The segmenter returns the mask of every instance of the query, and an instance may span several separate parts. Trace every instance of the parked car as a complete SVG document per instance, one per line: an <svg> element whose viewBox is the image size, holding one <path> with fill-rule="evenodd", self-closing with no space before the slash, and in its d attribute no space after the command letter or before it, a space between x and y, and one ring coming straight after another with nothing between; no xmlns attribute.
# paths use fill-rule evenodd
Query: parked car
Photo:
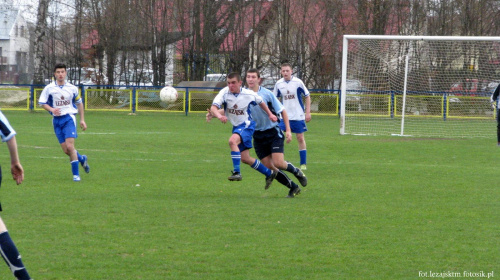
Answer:
<svg viewBox="0 0 500 280"><path fill-rule="evenodd" d="M463 81L461 81L453 84L450 89L449 92L456 95L464 95L475 96L476 94L480 94L484 95L489 92L488 88L491 83L491 82L483 80L473 79L466 79Z"/></svg>
<svg viewBox="0 0 500 280"><path fill-rule="evenodd" d="M278 80L278 79L270 77L262 77L262 81L261 86L268 89L272 91L273 90L275 85Z"/></svg>
<svg viewBox="0 0 500 280"><path fill-rule="evenodd" d="M77 85L81 84L84 85L105 85L108 83L108 79L104 73L98 71L98 69L92 68L88 68L84 67L79 70L78 68L67 68L67 80L71 83Z"/></svg>
<svg viewBox="0 0 500 280"><path fill-rule="evenodd" d="M215 74L208 74L204 77L204 81L225 81L226 79L226 74L222 74L219 73Z"/></svg>
<svg viewBox="0 0 500 280"><path fill-rule="evenodd" d="M121 74L118 79L117 84L121 86L153 86L153 70L147 69L137 69L133 70L130 70L126 72Z"/></svg>

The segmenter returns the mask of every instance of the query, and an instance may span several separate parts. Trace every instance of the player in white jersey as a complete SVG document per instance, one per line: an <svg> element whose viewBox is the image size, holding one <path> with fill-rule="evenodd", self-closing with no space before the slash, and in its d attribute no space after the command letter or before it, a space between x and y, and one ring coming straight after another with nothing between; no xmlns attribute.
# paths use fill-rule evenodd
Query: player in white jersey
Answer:
<svg viewBox="0 0 500 280"><path fill-rule="evenodd" d="M21 257L16 246L10 236L5 224L0 217L0 253L16 279L27 280L31 279L21 260ZM18 185L21 184L24 178L24 171L19 159L17 147L16 136L15 138L16 133L2 112L0 112L0 135L2 142L6 142L9 150L11 162L11 174ZM0 170L0 184L2 179L1 168ZM1 204L0 206L0 211L2 211Z"/></svg>
<svg viewBox="0 0 500 280"><path fill-rule="evenodd" d="M77 182L81 180L79 174L79 164L81 164L87 174L90 170L86 154L81 156L75 148L75 138L77 138L76 121L75 115L77 112L80 116L80 127L84 132L87 128L84 118L84 114L83 103L77 87L67 82L66 81L66 66L63 64L57 64L54 68L55 81L46 86L42 92L39 99L39 104L53 116L53 125L56 136L64 153L68 155L70 159L73 176L73 180Z"/></svg>
<svg viewBox="0 0 500 280"><path fill-rule="evenodd" d="M227 87L223 88L214 99L210 110L212 115L218 118L222 123L226 123L228 119L233 126L232 135L229 139L229 143L233 165L232 175L227 178L231 181L238 181L242 180L240 166L240 162L242 161L266 176L266 188L269 187L276 176L277 172L269 169L257 160L250 161L249 151L252 147L252 136L254 131L255 123L250 116L252 105L258 105L265 111L271 120L277 121L277 117L271 113L269 109L259 96L252 91L242 88L241 76L237 73L230 73L227 77ZM224 116L219 111L220 108L224 108Z"/></svg>
<svg viewBox="0 0 500 280"><path fill-rule="evenodd" d="M307 154L306 144L304 134L307 130L306 122L311 121L310 106L311 108L310 94L308 90L300 79L292 76L292 68L290 64L286 63L281 65L281 73L283 77L275 85L273 93L279 98L281 98L282 102L288 113L290 123L291 131L296 134L297 141L298 141L300 160L300 169L306 170ZM279 125L284 129L283 123Z"/></svg>

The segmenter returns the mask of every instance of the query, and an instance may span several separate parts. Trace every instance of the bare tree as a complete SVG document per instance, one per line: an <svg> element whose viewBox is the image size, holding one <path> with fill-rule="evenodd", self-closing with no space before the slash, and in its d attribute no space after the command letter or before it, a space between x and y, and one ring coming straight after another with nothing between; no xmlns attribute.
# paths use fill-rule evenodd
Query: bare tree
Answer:
<svg viewBox="0 0 500 280"><path fill-rule="evenodd" d="M33 84L44 84L44 75L45 55L43 52L43 43L46 37L47 23L47 17L48 7L51 1L49 0L39 0L38 10L37 15L37 21L35 31L34 49L35 67Z"/></svg>

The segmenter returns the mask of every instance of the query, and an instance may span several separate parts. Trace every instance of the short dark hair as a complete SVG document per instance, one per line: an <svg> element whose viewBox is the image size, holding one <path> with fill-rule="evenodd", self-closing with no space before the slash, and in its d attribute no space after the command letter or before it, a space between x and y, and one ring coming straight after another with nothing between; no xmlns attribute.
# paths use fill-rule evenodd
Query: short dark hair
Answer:
<svg viewBox="0 0 500 280"><path fill-rule="evenodd" d="M237 78L237 81L241 81L241 78L240 73L236 72L232 72L228 74L227 79L230 79Z"/></svg>
<svg viewBox="0 0 500 280"><path fill-rule="evenodd" d="M293 69L290 63L283 63L282 62L281 67L291 67L289 68Z"/></svg>
<svg viewBox="0 0 500 280"><path fill-rule="evenodd" d="M256 68L252 68L248 70L247 73L247 74L250 73L256 73L258 78L260 78L260 73L258 69Z"/></svg>
<svg viewBox="0 0 500 280"><path fill-rule="evenodd" d="M55 73L57 69L64 68L66 71L66 65L62 63L57 63L54 67L54 68L53 72Z"/></svg>

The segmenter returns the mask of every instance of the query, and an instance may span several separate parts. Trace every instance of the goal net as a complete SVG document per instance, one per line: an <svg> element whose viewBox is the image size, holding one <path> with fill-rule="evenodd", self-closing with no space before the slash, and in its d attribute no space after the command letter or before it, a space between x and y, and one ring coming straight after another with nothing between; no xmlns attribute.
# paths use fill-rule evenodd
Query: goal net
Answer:
<svg viewBox="0 0 500 280"><path fill-rule="evenodd" d="M344 35L341 92L341 134L384 135L399 135L423 137L496 137L495 112L490 103L490 96L500 82L499 70L500 62L500 37L379 36L361 35Z"/></svg>

